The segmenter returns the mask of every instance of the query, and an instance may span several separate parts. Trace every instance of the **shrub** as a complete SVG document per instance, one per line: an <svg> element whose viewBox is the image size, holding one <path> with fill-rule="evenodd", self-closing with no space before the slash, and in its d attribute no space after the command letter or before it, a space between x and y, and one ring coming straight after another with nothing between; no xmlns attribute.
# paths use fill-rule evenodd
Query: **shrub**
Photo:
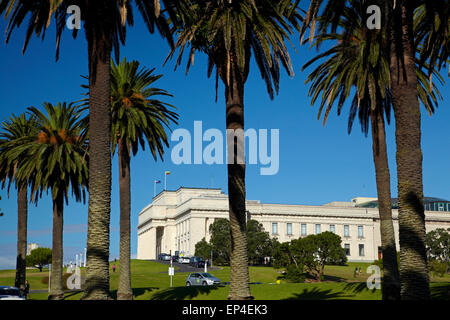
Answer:
<svg viewBox="0 0 450 320"><path fill-rule="evenodd" d="M287 281L294 283L303 283L305 280L305 275L294 265L289 265L287 268L285 277Z"/></svg>
<svg viewBox="0 0 450 320"><path fill-rule="evenodd" d="M430 262L429 260L430 271L433 272L434 275L438 275L439 277L443 277L447 272L447 264L436 260L431 260Z"/></svg>

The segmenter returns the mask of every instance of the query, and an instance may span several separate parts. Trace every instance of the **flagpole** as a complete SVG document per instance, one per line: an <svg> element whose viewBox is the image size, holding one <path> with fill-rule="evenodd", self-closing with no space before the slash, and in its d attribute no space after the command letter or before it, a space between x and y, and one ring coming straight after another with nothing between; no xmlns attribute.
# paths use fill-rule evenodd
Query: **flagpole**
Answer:
<svg viewBox="0 0 450 320"><path fill-rule="evenodd" d="M154 198L156 195L156 180L154 180Z"/></svg>
<svg viewBox="0 0 450 320"><path fill-rule="evenodd" d="M164 185L164 189L166 192L166 185L167 175L165 172L164 177L164 181L165 179Z"/></svg>

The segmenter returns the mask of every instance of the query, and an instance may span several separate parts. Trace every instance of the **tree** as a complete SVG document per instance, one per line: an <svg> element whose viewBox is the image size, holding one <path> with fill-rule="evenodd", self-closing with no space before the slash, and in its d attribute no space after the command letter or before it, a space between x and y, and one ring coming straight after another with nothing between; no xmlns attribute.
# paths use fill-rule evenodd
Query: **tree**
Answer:
<svg viewBox="0 0 450 320"><path fill-rule="evenodd" d="M396 152L399 213L400 268L401 290L401 299L430 299L429 280L425 244L425 229L421 139L421 121L420 104L417 99L418 93L418 81L416 71L416 51L419 45L418 40L433 39L422 36L434 28L433 36L438 35L437 43L429 41L422 43L424 48L433 48L428 69L430 76L439 59L445 63L448 57L448 50L446 46L448 38L448 5L438 0L435 6L431 5L431 1L409 1L405 0L393 1L380 0L370 2L371 5L376 4L382 9L382 19L385 23L384 33L387 40L383 50L389 58L389 66L392 97L395 119L397 154ZM319 26L319 33L324 33L329 26L334 33L337 29L339 18L347 5L347 0L329 0L323 8L321 16L323 20ZM302 38L307 28L311 27L310 34L314 35L319 12L324 0L315 0L310 3L301 31ZM421 8L431 9L426 15L425 32L416 39L414 35L414 11L425 2L426 6ZM439 14L435 9L440 7L446 9ZM421 63L429 57L422 53ZM440 28L439 21L443 23Z"/></svg>
<svg viewBox="0 0 450 320"><path fill-rule="evenodd" d="M38 268L41 273L43 268L43 267L52 263L52 250L48 248L37 248L33 250L32 250L26 260L26 265L29 267L33 267Z"/></svg>
<svg viewBox="0 0 450 320"><path fill-rule="evenodd" d="M13 115L6 121L2 122L0 136L0 177L3 189L7 180L8 182L8 195L12 183L14 183L18 191L17 199L18 217L17 248L16 269L15 286L19 288L24 288L26 277L27 230L27 218L28 192L27 187L29 180L22 181L17 178L16 171L22 166L24 159L29 156L19 150L24 144L29 142L34 139L37 132L37 123L35 117L28 117L24 114L17 116Z"/></svg>
<svg viewBox="0 0 450 320"><path fill-rule="evenodd" d="M203 258L204 260L209 259L211 258L211 254L212 246L207 242L205 238L202 239L202 240L196 243L195 248L195 256L198 256Z"/></svg>
<svg viewBox="0 0 450 320"><path fill-rule="evenodd" d="M426 235L426 239L427 255L429 260L435 260L441 263L446 265L445 272L448 272L450 264L450 228L445 229L439 228L434 230L427 233Z"/></svg>
<svg viewBox="0 0 450 320"><path fill-rule="evenodd" d="M322 276L324 272L324 265L344 265L347 261L345 250L341 245L341 238L340 236L328 231L315 235L316 239L317 247L317 257L321 269L319 274Z"/></svg>
<svg viewBox="0 0 450 320"><path fill-rule="evenodd" d="M285 242L281 243L277 241L275 244L274 249L273 256L273 266L276 268L280 268L295 264L298 269L298 263L297 263L293 256L293 255L290 250L290 245L294 240L290 241L292 242ZM301 269L302 273L303 271L303 266Z"/></svg>
<svg viewBox="0 0 450 320"><path fill-rule="evenodd" d="M282 267L288 268L288 273L302 274L306 271L317 280L321 281L323 277L325 265L332 265L336 264L341 265L345 264L347 260L345 253L345 249L342 248L340 236L327 231L316 235L310 235L306 237L292 240L293 241L278 244L274 251L274 265L279 268Z"/></svg>
<svg viewBox="0 0 450 320"><path fill-rule="evenodd" d="M131 165L131 155L135 156L141 147L144 151L147 143L155 161L158 154L163 160L164 146L168 146L168 139L165 131L165 127L169 128L170 122L177 123L178 115L170 110L175 108L171 105L156 99L157 96L164 96L173 97L167 91L150 86L163 76L161 75L153 75L154 69L140 68L139 62L135 61L127 62L125 58L117 65L111 60L111 105L112 121L111 134L113 155L117 149L119 165L120 207L120 243L119 282L117 296L119 300L131 300L133 296L131 286L130 251L130 236L131 193L130 189L131 179L130 173Z"/></svg>
<svg viewBox="0 0 450 320"><path fill-rule="evenodd" d="M213 252L213 260L215 264L224 265L228 265L230 262L231 242L230 231L230 224L228 219L217 219L214 223L210 225L209 230L211 237L209 243L204 239L196 244L196 254L205 258L205 259L210 257L211 249ZM261 264L265 257L273 257L276 239L271 239L269 233L265 231L261 223L255 220L248 220L247 225L246 236L248 240L248 256L251 264Z"/></svg>
<svg viewBox="0 0 450 320"><path fill-rule="evenodd" d="M247 223L247 231L248 253L248 259L250 264L253 265L262 264L265 257L269 257L273 256L273 242L269 234L269 232L265 231L262 224L255 220L249 220Z"/></svg>
<svg viewBox="0 0 450 320"><path fill-rule="evenodd" d="M413 27L413 13L415 4L410 1L399 0L396 7L392 10L391 31L390 73L395 120L397 154L396 152L398 191L400 259L401 299L430 299L429 279L425 243L425 219L424 208L422 155L421 142L421 117L419 101L417 99L417 79L415 61L416 46L414 42Z"/></svg>
<svg viewBox="0 0 450 320"><path fill-rule="evenodd" d="M227 162L228 176L229 212L231 243L230 273L231 277L228 299L252 299L249 284L249 280L246 232L246 222L245 157L241 151L244 146L244 90L249 72L252 53L271 99L279 89L280 63L289 75L293 74L289 55L285 44L292 30L289 21L297 21L291 17L297 13L291 7L291 1L253 0L232 1L212 0L192 0L189 7L181 15L182 25L174 30L179 35L175 46L179 51L176 65L180 65L185 48L190 46L186 72L188 72L196 51L205 53L208 57L208 77L216 67L216 89L220 77L225 87L226 115L226 129L235 134L229 136L227 147L229 157ZM176 49L172 49L169 58L174 55Z"/></svg>
<svg viewBox="0 0 450 320"><path fill-rule="evenodd" d="M396 300L400 299L400 282L396 257L395 235L392 220L390 181L386 142L385 125L385 116L389 124L392 102L390 83L389 56L383 51L386 45L385 33L378 30L371 30L366 27L366 2L349 1L350 5L346 7L339 21L340 33L321 33L316 38L317 47L328 40L336 43L333 47L309 61L304 68L323 58L327 59L314 69L308 77L307 82L312 82L309 94L312 98L312 105L318 98L322 99L320 106L318 118L320 118L323 108L325 108L324 125L334 103L338 99L338 115L349 96L352 88L356 89L351 103L348 124L348 130L350 134L355 117L358 113L363 133L367 136L370 125L372 136L373 160L375 165L379 210L384 269L382 284L383 299ZM416 70L419 80L418 97L423 103L430 115L434 112L437 101L441 96L436 87L432 87L427 80L427 74L418 66ZM439 74L435 71L435 75L442 81Z"/></svg>
<svg viewBox="0 0 450 320"><path fill-rule="evenodd" d="M229 220L225 219L216 219L214 223L210 225L209 230L211 236L210 238L210 242L213 252L213 260L216 265L226 264L230 264L231 241L230 232L230 225Z"/></svg>
<svg viewBox="0 0 450 320"><path fill-rule="evenodd" d="M434 66L440 70L440 69L449 62L450 46L450 6L448 0L433 0L435 1L419 0L415 14L414 20L416 35L416 43L419 44L421 63L428 61L428 72L431 77Z"/></svg>
<svg viewBox="0 0 450 320"><path fill-rule="evenodd" d="M17 171L18 179L31 181L31 201L37 203L43 192L50 190L53 204L52 262L51 279L51 290L49 294L49 299L55 299L59 300L64 298L62 282L63 258L63 222L64 202L68 203L69 188L76 201L85 201L88 182L88 164L89 158L83 132L86 129L81 126L81 120L84 110L71 104L61 103L54 105L44 102L45 114L33 106L27 109L37 119L39 132L33 140L19 148L29 156L24 159L24 163Z"/></svg>
<svg viewBox="0 0 450 320"><path fill-rule="evenodd" d="M30 1L0 0L0 15L4 14L8 20L6 31L7 43L14 29L20 27L25 18L29 18L23 51L25 51L32 34L44 38L53 16L56 22L57 46L56 57L59 58L59 46L62 34L65 29L69 6L75 5L79 7L87 41L88 53L90 100L90 148L91 160L89 170L90 184L87 251L87 273L86 286L83 299L110 299L109 288L109 239L111 188L111 148L110 61L111 53L114 48L117 62L120 55L120 44L126 41L126 24L133 25L132 0L98 0L94 1L78 0L38 0ZM166 17L161 10L160 1L135 0L135 3L142 16L151 34L155 32L155 26L161 35L173 44L170 30ZM163 0L165 8L173 23L177 22L176 8L183 5L183 1ZM74 28L73 33L74 38L78 35L78 30Z"/></svg>

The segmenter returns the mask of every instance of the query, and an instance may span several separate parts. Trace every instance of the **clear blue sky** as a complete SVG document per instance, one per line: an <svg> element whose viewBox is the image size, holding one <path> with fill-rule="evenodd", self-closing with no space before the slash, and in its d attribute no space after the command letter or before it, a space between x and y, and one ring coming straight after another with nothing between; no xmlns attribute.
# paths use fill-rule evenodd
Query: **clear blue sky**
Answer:
<svg viewBox="0 0 450 320"><path fill-rule="evenodd" d="M282 74L279 95L272 102L265 91L265 86L253 64L245 91L245 120L247 128L280 130L280 171L274 176L261 176L257 165L247 165L247 198L267 203L312 204L318 205L333 201L346 201L356 196L376 196L376 189L370 137L366 139L356 123L352 135L347 135L347 108L339 118L333 111L325 127L317 119L317 106L311 107L304 81L308 72L301 72L301 66L317 52L299 46L299 40L297 36L293 40L298 52L291 50L295 74L294 79ZM49 30L44 43L34 37L25 55L21 56L24 28L17 32L9 44L4 44L4 19L0 23L0 119L5 119L12 113L20 114L30 106L41 107L43 102L74 101L81 97L82 90L79 85L85 81L79 76L87 74L87 50L83 33L74 41L67 31L61 45L61 60L55 63L55 40L53 27ZM174 63L162 64L168 52L168 45L156 34L150 36L137 14L135 28L129 29L126 47L121 49L121 57L138 60L144 66L154 68L165 76L154 85L169 91L175 96L165 100L176 106L181 117L178 128L186 128L192 132L194 120L203 120L203 128L225 129L225 110L223 86L219 86L219 101L215 103L214 79L206 79L206 58L198 54L195 58L195 64L187 77L183 68L173 72ZM149 152L141 152L132 162L132 254L137 252L137 224L139 211L151 202L153 194L153 180L158 179L163 182L165 169L171 171L168 181L168 188L173 190L181 186L192 187L215 187L227 192L226 165L174 165L170 159L170 150L168 148L164 162L154 162ZM441 88L444 99L433 118L423 113L423 170L425 195L450 199L450 171L448 166L450 157L450 111L449 106L450 90L448 86ZM0 207L5 214L0 219L0 268L15 268L17 218L17 196L13 190L8 199L6 190L0 190ZM74 260L74 255L83 251L86 243L87 205L71 201L64 211L64 245L65 261ZM35 242L42 246L51 247L52 208L50 198L46 196L39 201L39 207L29 204L28 242ZM113 174L111 218L111 259L119 256L119 209L117 156L113 160ZM394 123L387 128L393 198L397 196L396 182ZM160 192L163 183L158 186Z"/></svg>

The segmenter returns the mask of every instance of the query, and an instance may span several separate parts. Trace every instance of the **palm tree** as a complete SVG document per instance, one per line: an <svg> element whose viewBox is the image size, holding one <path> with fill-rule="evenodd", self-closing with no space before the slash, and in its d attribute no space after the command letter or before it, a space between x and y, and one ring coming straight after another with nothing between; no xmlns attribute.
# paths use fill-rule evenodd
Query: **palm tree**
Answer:
<svg viewBox="0 0 450 320"><path fill-rule="evenodd" d="M228 153L228 177L229 211L231 242L231 252L230 267L231 279L228 299L252 299L249 283L246 231L246 220L245 159L241 152L244 147L244 89L249 72L252 53L267 88L270 98L274 98L274 92L278 92L280 63L289 75L293 74L290 58L285 44L291 32L290 22L297 20L291 18L298 14L296 10L292 10L290 1L252 0L235 1L231 0L209 0L205 1L191 1L187 13L182 14L183 25L175 30L179 36L175 46L179 49L177 65L181 63L182 56L186 46L190 46L187 68L187 72L192 64L195 51L205 52L208 57L208 78L216 67L216 91L219 77L225 85L226 117L226 128L232 132L236 138L232 137L227 143ZM170 52L169 58L174 55L175 49Z"/></svg>
<svg viewBox="0 0 450 320"><path fill-rule="evenodd" d="M68 203L69 187L76 201L85 200L85 188L88 183L88 162L87 145L84 139L83 128L80 120L84 110L71 104L59 103L55 106L49 103L43 103L47 115L34 107L27 108L37 120L39 132L32 141L17 148L28 155L24 161L22 166L17 170L17 174L20 179L31 181L31 201L36 203L44 191L51 190L53 206L52 270L51 275L51 290L48 298L60 300L64 298L62 283L63 251L63 221L64 201Z"/></svg>
<svg viewBox="0 0 450 320"><path fill-rule="evenodd" d="M445 64L449 64L449 76L450 74L450 65L449 61L450 47L450 6L448 0L435 0L433 1L421 0L415 14L414 21L416 33L416 43L421 44L420 53L422 63L428 60L428 65L432 67L436 67L440 70Z"/></svg>
<svg viewBox="0 0 450 320"><path fill-rule="evenodd" d="M59 46L63 30L66 26L67 10L69 6L76 5L80 8L81 16L88 46L88 54L90 97L90 150L91 160L89 169L90 185L87 246L87 265L86 286L83 299L109 299L109 238L111 187L111 154L110 133L111 129L110 80L110 59L113 48L118 61L120 44L124 44L126 36L126 24L133 25L132 0L98 0L94 1L80 0L35 0L31 1L7 0L0 0L0 15L4 13L9 20L6 32L8 41L14 29L19 26L28 17L29 21L23 51L25 51L29 40L34 33L39 37L44 37L53 15L55 16L57 33L57 59L59 55ZM159 0L152 1L144 0L133 0L142 15L150 33L154 33L156 27L160 34L172 44L171 32L164 11L168 14L173 23L178 22L177 9L183 5L183 1L163 0L165 8L163 13ZM79 30L73 29L73 37L77 36Z"/></svg>
<svg viewBox="0 0 450 320"><path fill-rule="evenodd" d="M373 157L375 166L380 220L380 225L383 259L383 272L382 295L385 300L398 300L400 296L400 283L396 252L395 235L392 220L390 177L387 154L384 116L389 123L392 100L390 89L388 56L382 51L386 40L384 33L377 30L369 30L365 25L364 15L365 7L359 3L355 3L345 9L339 24L342 33L319 34L316 38L318 45L328 40L337 42L337 44L305 64L304 68L323 58L328 59L318 66L308 77L307 82L312 82L309 94L313 96L312 105L318 97L322 99L319 112L319 118L325 106L324 125L334 103L338 98L338 114L340 114L343 106L350 94L353 86L355 90L350 109L348 131L351 132L353 122L358 112L362 130L367 137L370 122L372 131ZM422 101L428 112L432 114L437 103L437 99L441 97L436 88L434 93L427 79L426 74L418 67L416 71L420 79L426 79L419 86L418 98Z"/></svg>
<svg viewBox="0 0 450 320"><path fill-rule="evenodd" d="M381 0L377 1L364 1L365 6L376 4L382 9L382 20L385 26L384 31L387 40L385 49L389 57L389 63L392 99L395 119L397 154L396 153L398 190L400 259L401 299L430 299L429 278L425 245L425 223L422 166L421 133L421 123L420 104L417 98L418 94L418 80L416 70L416 55L417 49L421 43L427 52L432 53L428 68L429 76L439 60L446 62L448 58L448 5L438 0L434 7L431 0L410 1L404 0L393 1ZM328 0L324 6L321 15L323 21L319 24L318 33L324 33L329 26L335 32L338 25L339 18L349 1L345 0ZM305 34L307 28L310 27L310 34L314 35L320 9L325 0L311 0L301 31L301 36ZM414 31L414 12L418 7L432 10L425 14L426 19L425 32L416 37ZM440 39L436 45L429 41L431 39ZM445 12L438 13L440 7L447 7ZM422 54L421 66L428 57ZM433 29L435 30L429 37L425 34ZM438 27L439 21L444 22L443 27Z"/></svg>
<svg viewBox="0 0 450 320"><path fill-rule="evenodd" d="M24 290L26 277L26 263L27 241L27 218L28 192L27 188L28 180L22 181L18 180L16 173L18 169L22 166L23 162L27 155L21 152L17 152L17 148L33 139L36 133L37 127L36 119L33 117L27 117L24 113L19 116L12 115L7 121L2 122L0 136L0 178L2 181L2 189L8 179L8 195L11 184L14 183L18 191L17 199L18 213L16 274L15 281L15 286Z"/></svg>
<svg viewBox="0 0 450 320"><path fill-rule="evenodd" d="M168 127L171 121L177 124L178 115L170 110L173 106L155 99L155 96L173 96L166 91L158 88L149 87L163 75L153 75L154 69L140 68L139 62L135 61L127 62L125 58L116 66L112 60L111 79L112 128L111 133L113 155L118 148L120 199L120 245L119 280L117 296L118 300L131 300L133 296L131 285L130 254L130 214L131 210L130 171L130 163L131 155L136 155L140 147L145 150L146 140L155 161L158 154L163 160L164 146L168 146L168 139L164 127Z"/></svg>
<svg viewBox="0 0 450 320"><path fill-rule="evenodd" d="M153 156L157 160L157 151L161 159L164 152L163 146L168 146L168 141L164 126L168 127L171 121L175 122L179 115L169 110L173 106L155 99L155 96L172 96L164 90L150 87L153 83L163 76L161 75L153 75L154 69L149 70L145 68L139 70L139 62L133 61L128 63L125 58L119 65L112 65L111 76L111 87L112 127L111 134L113 155L118 146L120 197L120 247L119 280L117 296L119 300L132 300L130 260L130 222L131 202L130 179L130 158L132 153L134 157L141 146L144 151L146 140Z"/></svg>
<svg viewBox="0 0 450 320"><path fill-rule="evenodd" d="M421 117L419 101L416 99L418 78L417 80L415 60L416 46L414 36L413 13L416 5L410 1L398 0L395 8L390 11L390 33L392 46L390 53L390 64L391 82L396 131L398 196L399 212L400 267L401 287L401 299L430 299L429 278L425 242L425 224L422 165L423 157L421 147Z"/></svg>

